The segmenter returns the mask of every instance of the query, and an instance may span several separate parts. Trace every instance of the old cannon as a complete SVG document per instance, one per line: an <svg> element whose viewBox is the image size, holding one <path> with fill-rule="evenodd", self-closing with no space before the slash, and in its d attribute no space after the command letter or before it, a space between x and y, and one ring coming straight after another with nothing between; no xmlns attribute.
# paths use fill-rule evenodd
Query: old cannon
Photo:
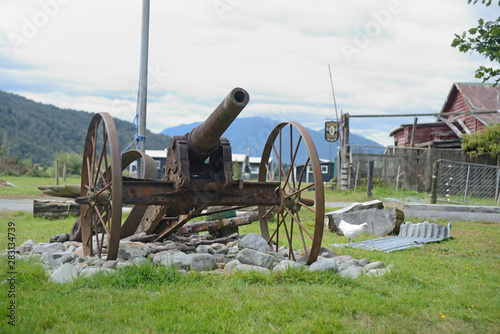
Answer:
<svg viewBox="0 0 500 334"><path fill-rule="evenodd" d="M222 211L258 206L261 235L277 250L283 243L289 248L289 257L294 257L294 250L301 250L310 264L316 260L321 246L324 223L324 195L321 169L316 149L310 136L303 126L294 122L284 122L277 125L272 131L264 147L259 168L258 181L254 182L233 179L231 148L229 141L221 136L249 101L249 95L244 89L234 88L204 123L182 136L173 136L167 152L167 162L162 180L155 180L156 168L151 158L137 151L127 152L121 157L116 129L113 121L108 113L96 113L90 123L84 148L80 196L76 201L81 204L81 225L84 254L102 256L107 247L107 259L117 259L120 239L141 232L156 235L156 240L165 239L193 218L206 214L206 208L223 205ZM122 177L122 168L140 158L145 172L142 178ZM122 224L122 208L125 204L134 206L127 219ZM296 160L299 151L308 156L298 164Z"/></svg>

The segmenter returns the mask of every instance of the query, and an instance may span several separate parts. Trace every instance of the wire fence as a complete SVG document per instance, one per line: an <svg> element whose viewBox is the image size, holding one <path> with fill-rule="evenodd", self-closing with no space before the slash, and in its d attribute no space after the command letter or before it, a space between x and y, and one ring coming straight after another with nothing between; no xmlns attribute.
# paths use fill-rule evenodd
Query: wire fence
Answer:
<svg viewBox="0 0 500 334"><path fill-rule="evenodd" d="M451 161L442 159L438 161L438 170L436 175L438 179L437 193L438 199L448 201L459 201L465 203L472 200L494 200L495 204L499 205L500 181L500 167L488 165L484 165Z"/></svg>
<svg viewBox="0 0 500 334"><path fill-rule="evenodd" d="M441 182L445 182L440 187L439 199L451 202L469 202L473 199L485 199L494 200L498 204L498 186L497 182L498 176L498 160L489 156L470 157L466 152L460 149L389 147L382 153L377 154L371 153L364 153L359 150L351 153L350 165L350 189L366 183L368 165L368 161L374 161L374 181L383 183L395 187L397 191L404 189L430 193L435 171L434 163L438 160L442 162ZM454 167L445 168L446 164Z"/></svg>

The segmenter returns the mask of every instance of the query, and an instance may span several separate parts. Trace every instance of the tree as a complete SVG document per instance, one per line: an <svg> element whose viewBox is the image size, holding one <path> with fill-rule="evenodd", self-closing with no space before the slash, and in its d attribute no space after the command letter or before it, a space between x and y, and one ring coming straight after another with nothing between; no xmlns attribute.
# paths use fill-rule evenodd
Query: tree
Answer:
<svg viewBox="0 0 500 334"><path fill-rule="evenodd" d="M464 135L462 145L463 149L467 151L469 155L477 157L478 155L487 154L493 157L500 157L500 123L494 123L484 128L483 131L480 131L469 134Z"/></svg>
<svg viewBox="0 0 500 334"><path fill-rule="evenodd" d="M478 26L463 32L461 36L456 34L451 46L454 47L458 47L459 51L465 53L474 51L488 58L490 61L500 63L500 17L493 21L489 21L485 22L481 17L478 22ZM495 86L500 82L500 69L491 67L481 66L476 70L475 77L483 80L483 83L491 79L495 80ZM492 4L492 0L468 0L468 3L476 4L478 2L482 2L487 8ZM500 6L500 0L497 5Z"/></svg>

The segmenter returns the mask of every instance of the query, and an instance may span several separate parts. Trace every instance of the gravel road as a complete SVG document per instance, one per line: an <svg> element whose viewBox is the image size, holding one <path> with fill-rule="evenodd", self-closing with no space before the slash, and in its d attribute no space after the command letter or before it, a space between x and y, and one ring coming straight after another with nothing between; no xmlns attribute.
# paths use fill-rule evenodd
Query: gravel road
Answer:
<svg viewBox="0 0 500 334"><path fill-rule="evenodd" d="M0 198L0 212L18 212L16 211L32 212L33 210L33 199L10 199Z"/></svg>

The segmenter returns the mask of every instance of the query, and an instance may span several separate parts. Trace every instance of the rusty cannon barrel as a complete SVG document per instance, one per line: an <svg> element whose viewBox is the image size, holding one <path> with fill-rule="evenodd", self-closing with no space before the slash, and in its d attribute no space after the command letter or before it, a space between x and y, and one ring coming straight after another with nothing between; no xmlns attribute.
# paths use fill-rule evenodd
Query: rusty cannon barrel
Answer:
<svg viewBox="0 0 500 334"><path fill-rule="evenodd" d="M237 87L232 90L205 121L187 134L187 141L190 161L197 162L202 162L212 154L218 147L220 138L225 131L248 103L249 101L249 94L244 89Z"/></svg>

